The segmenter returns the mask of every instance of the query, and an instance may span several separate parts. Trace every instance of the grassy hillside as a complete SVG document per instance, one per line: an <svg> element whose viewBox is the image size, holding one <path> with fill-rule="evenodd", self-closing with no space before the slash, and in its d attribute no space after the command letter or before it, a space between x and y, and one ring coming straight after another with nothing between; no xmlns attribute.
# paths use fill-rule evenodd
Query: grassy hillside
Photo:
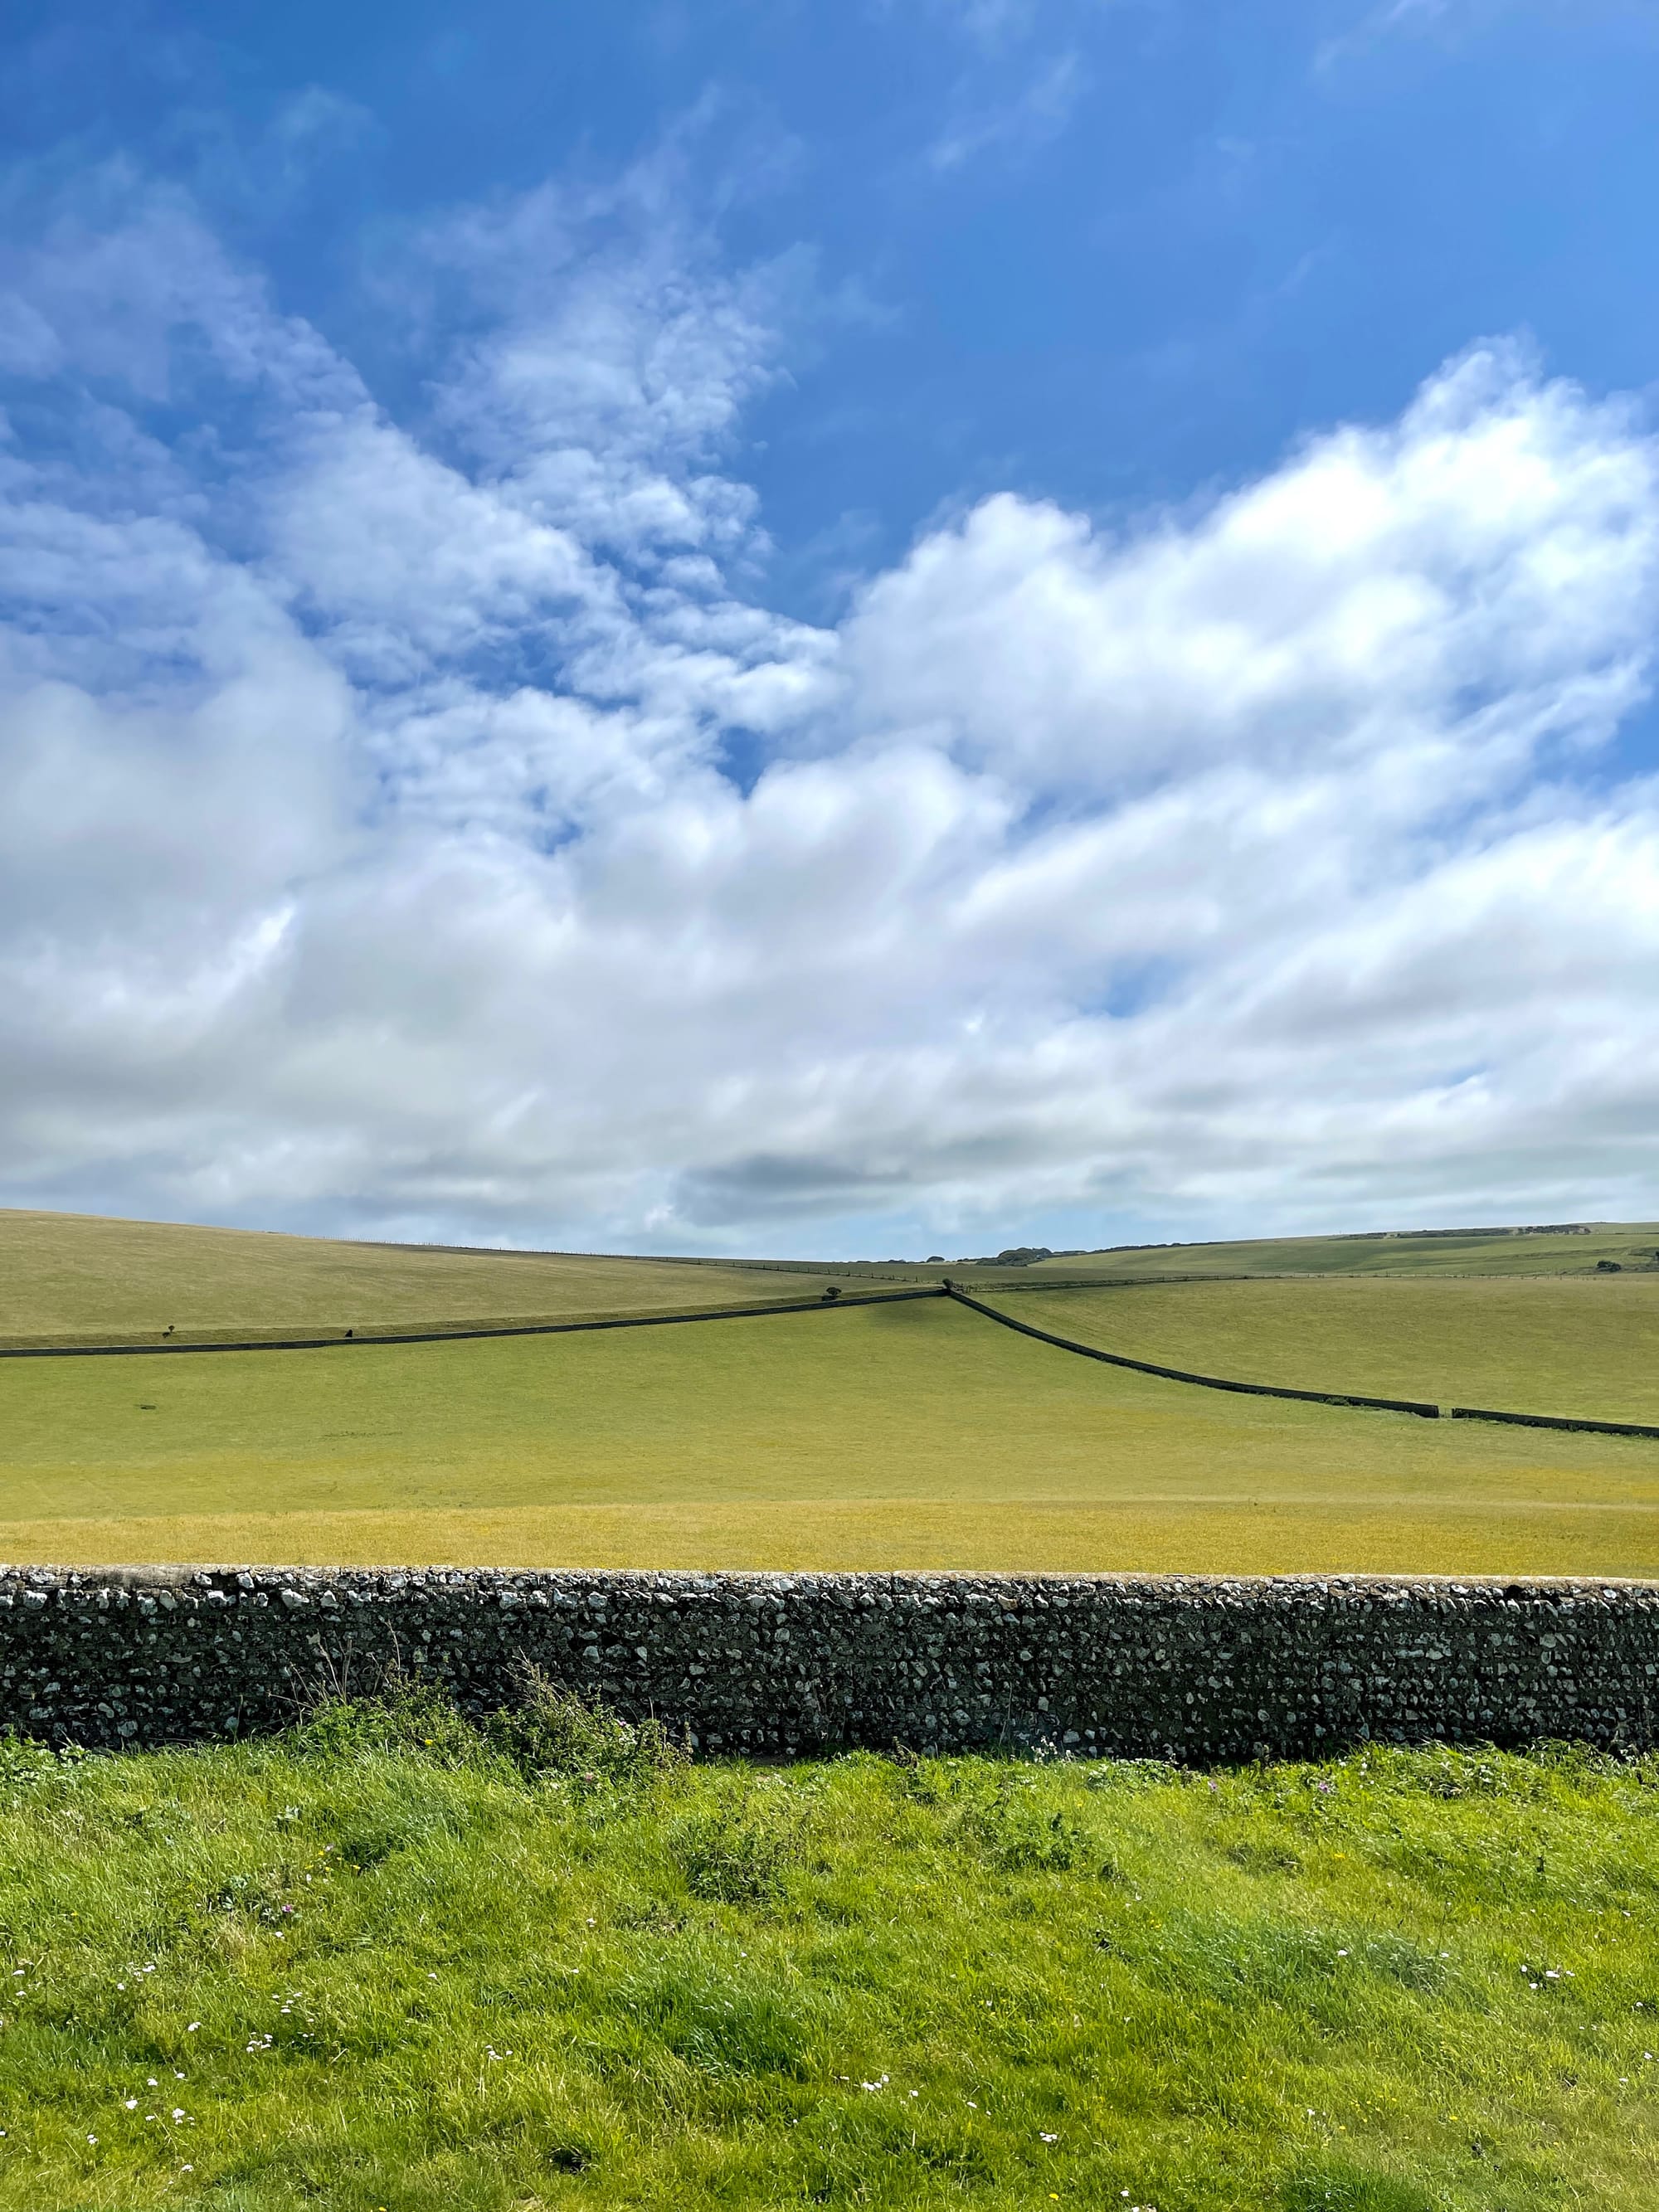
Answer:
<svg viewBox="0 0 1659 2212"><path fill-rule="evenodd" d="M1014 1318L1126 1355L1241 1379L1543 1413L1659 1423L1659 1273L1545 1279L1334 1278L1319 1280L1266 1280L983 1294Z"/></svg>
<svg viewBox="0 0 1659 2212"><path fill-rule="evenodd" d="M181 1558L725 1565L1659 1573L1659 1446L1507 1431L1216 1396L1067 1359L942 1301L568 1339L0 1364L0 1555L76 1561ZM1270 1382L1638 1419L1659 1418L1659 1274L1455 1278L1455 1240L1323 1240L1330 1254L1421 1255L1419 1273L1042 1290L1044 1269L1006 1273L1011 1314L1128 1354ZM218 1339L667 1311L817 1293L825 1273L697 1262L461 1252L17 1213L0 1214L0 1341L131 1341L166 1327ZM1503 1239L1534 1264L1554 1241L1587 1264L1595 1239ZM1308 1245L1206 1248L1231 1265Z"/></svg>
<svg viewBox="0 0 1659 2212"><path fill-rule="evenodd" d="M1335 1236L1152 1247L1043 1261L1020 1271L1021 1279L1099 1274L1109 1278L1164 1279L1184 1275L1405 1273L1418 1276L1478 1274L1522 1275L1594 1272L1599 1261L1610 1260L1624 1269L1659 1268L1659 1223L1595 1224L1587 1234L1520 1234L1506 1231L1375 1236Z"/></svg>
<svg viewBox="0 0 1659 2212"><path fill-rule="evenodd" d="M674 2208L1158 2206L1164 2212L1554 2212L1569 2203L1637 2212L1659 2193L1656 1772L1579 1761L1380 1752L1331 1765L1189 1777L1152 1767L844 1759L762 1773L735 1765L662 1773L599 1734L548 1771L521 1735L515 1764L440 1713L331 1715L277 1745L59 1765L8 1747L0 1790L0 1912L11 1949L0 2052L0 2205L40 2212L177 2205L234 2212L510 2212L556 2204Z"/></svg>
<svg viewBox="0 0 1659 2212"><path fill-rule="evenodd" d="M792 1273L708 1263L561 1255L479 1252L332 1241L246 1231L0 1210L0 1342L154 1340L172 1323L179 1334L208 1340L248 1333L270 1334L557 1317L695 1307L814 1293L821 1287L823 1269Z"/></svg>
<svg viewBox="0 0 1659 2212"><path fill-rule="evenodd" d="M0 1556L81 1560L179 1558L623 1564L1120 1568L1659 1571L1659 1446L1233 1398L1115 1371L1032 1343L948 1301L562 1338L0 1364Z"/></svg>
<svg viewBox="0 0 1659 2212"><path fill-rule="evenodd" d="M755 1303L815 1293L830 1279L849 1285L934 1281L948 1269L903 1263L652 1259L381 1244L0 1209L0 1344L146 1342L173 1334L202 1341L578 1318ZM1025 1268L957 1270L981 1286L1077 1279L1158 1280L1194 1276L1406 1273L1417 1278L1469 1273L1595 1273L1597 1260L1613 1257L1627 1272L1645 1267L1659 1282L1659 1226L1621 1224L1587 1237L1395 1239L1320 1238L1163 1248L1052 1261Z"/></svg>

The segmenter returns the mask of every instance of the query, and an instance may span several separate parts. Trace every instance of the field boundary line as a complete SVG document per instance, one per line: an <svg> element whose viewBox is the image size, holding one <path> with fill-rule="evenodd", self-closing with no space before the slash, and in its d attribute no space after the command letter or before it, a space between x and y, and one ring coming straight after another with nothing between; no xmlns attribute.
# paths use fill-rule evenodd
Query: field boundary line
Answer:
<svg viewBox="0 0 1659 2212"><path fill-rule="evenodd" d="M1403 1411L1425 1418L1483 1420L1507 1425L1659 1440L1659 1425L1620 1422L1590 1417L1553 1416L1455 1406L1443 1408L1430 1403L1357 1394L1316 1391L1210 1376L1107 1352L1024 1323L969 1296L952 1284L948 1286L950 1296L1006 1327L1063 1349L1111 1364L1194 1385L1233 1392L1370 1409ZM1016 1287L1036 1289L1036 1284Z"/></svg>
<svg viewBox="0 0 1659 2212"><path fill-rule="evenodd" d="M1659 1439L1659 1425L1615 1422L1588 1417L1550 1416L1454 1406L1447 1409L1449 1419L1474 1419L1511 1425Z"/></svg>
<svg viewBox="0 0 1659 2212"><path fill-rule="evenodd" d="M500 1328L447 1329L267 1340L245 1343L168 1342L150 1344L62 1346L0 1346L0 1358L60 1358L254 1352L467 1341L648 1327L835 1310L947 1295L942 1286L931 1285L854 1295L661 1314L514 1325Z"/></svg>
<svg viewBox="0 0 1659 2212"><path fill-rule="evenodd" d="M1134 1289L1285 1279L1288 1278L1213 1274L1203 1275L1067 1277L981 1284L988 1294L998 1296L1074 1291Z"/></svg>
<svg viewBox="0 0 1659 2212"><path fill-rule="evenodd" d="M1440 1418L1438 1404L1359 1394L1303 1389L1207 1376L1113 1353L1066 1338L1012 1318L947 1283L946 1294L976 1312L1011 1329L1071 1352L1115 1366L1195 1386L1233 1393L1367 1409L1396 1411L1426 1419Z"/></svg>

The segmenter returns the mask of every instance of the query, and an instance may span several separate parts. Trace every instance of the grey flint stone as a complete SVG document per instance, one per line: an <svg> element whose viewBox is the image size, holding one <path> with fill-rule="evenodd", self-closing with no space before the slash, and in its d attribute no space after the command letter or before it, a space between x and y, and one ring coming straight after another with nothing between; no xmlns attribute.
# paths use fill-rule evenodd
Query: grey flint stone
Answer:
<svg viewBox="0 0 1659 2212"><path fill-rule="evenodd" d="M0 1569L0 1728L97 1748L239 1738L287 1725L321 1694L374 1690L392 1670L427 1680L474 1714L514 1700L525 1664L632 1717L654 1713L703 1751L775 1758L854 1747L943 1751L1052 1747L1075 1755L1158 1756L1189 1763L1324 1755L1370 1741L1522 1744L1558 1738L1636 1750L1659 1744L1659 1586L1637 1583L1305 1577L1270 1578L461 1571Z"/></svg>

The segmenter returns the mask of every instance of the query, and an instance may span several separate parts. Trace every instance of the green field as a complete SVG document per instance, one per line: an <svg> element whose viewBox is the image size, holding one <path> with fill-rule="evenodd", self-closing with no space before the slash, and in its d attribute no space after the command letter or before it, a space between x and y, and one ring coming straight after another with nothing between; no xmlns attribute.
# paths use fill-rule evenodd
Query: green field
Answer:
<svg viewBox="0 0 1659 2212"><path fill-rule="evenodd" d="M0 1344L155 1341L171 1326L179 1336L207 1342L238 1337L481 1324L671 1310L817 1295L824 1272L696 1262L362 1243L226 1230L0 1210Z"/></svg>
<svg viewBox="0 0 1659 2212"><path fill-rule="evenodd" d="M1115 1370L1033 1343L951 1301L929 1299L848 1310L548 1338L0 1363L0 1556L65 1560L223 1559L1090 1568L1353 1569L1648 1573L1659 1571L1659 1445L1232 1397Z"/></svg>
<svg viewBox="0 0 1659 2212"><path fill-rule="evenodd" d="M1644 2212L1658 2195L1659 1771L1585 1759L1394 1752L1205 1777L1152 1767L844 1759L760 1772L736 1764L667 1771L611 1730L546 1729L532 1714L484 1738L441 1711L326 1712L289 1739L234 1749L59 1762L17 1745L0 1746L0 1923L9 1953L0 2036L0 2205L35 2212L180 2205L226 2212L537 2212L538 2208L1048 2207L1055 2204L1170 2212Z"/></svg>
<svg viewBox="0 0 1659 2212"><path fill-rule="evenodd" d="M821 1298L825 1269L412 1249L13 1212L0 1218L0 1341L140 1342L163 1328L256 1347L219 1353L0 1360L0 1557L76 1563L164 1560L1002 1569L1659 1573L1659 1444L1251 1400L1139 1376L1050 1350L945 1299L582 1334L282 1352L257 1348L259 1336L486 1325ZM1391 1243L1423 1263L1416 1274L1317 1274L1060 1288L1059 1262L975 1283L1009 1315L1127 1355L1251 1380L1638 1421L1659 1419L1659 1273L1460 1275L1442 1270L1456 1239ZM1510 1249L1601 1246L1607 1239L1511 1237ZM1383 1249L1368 1239L1322 1239L1322 1251L1364 1255ZM1628 1254L1645 1232L1627 1224L1607 1237Z"/></svg>
<svg viewBox="0 0 1659 2212"><path fill-rule="evenodd" d="M1019 1272L1023 1277L1091 1275L1151 1279L1194 1275L1347 1274L1553 1274L1591 1272L1604 1259L1624 1269L1659 1268L1659 1223L1593 1224L1583 1232L1529 1235L1504 1231L1372 1236L1333 1236L1130 1248L1097 1254L1070 1255L1036 1263Z"/></svg>
<svg viewBox="0 0 1659 2212"><path fill-rule="evenodd" d="M1544 1279L1348 1278L1237 1281L978 1295L1016 1319L1124 1355L1221 1376L1286 1385L1648 1424L1659 1423L1659 1273Z"/></svg>
<svg viewBox="0 0 1659 2212"><path fill-rule="evenodd" d="M1076 1280L1170 1281L1189 1276L1405 1275L1413 1281L1480 1275L1595 1278L1597 1261L1613 1259L1628 1278L1659 1284L1659 1224L1608 1224L1587 1236L1390 1238L1322 1237L1162 1248L1056 1259L1026 1267L963 1269L898 1263L659 1259L381 1244L0 1209L0 1345L158 1341L167 1330L197 1341L520 1322L678 1310L817 1296L830 1279L853 1288L933 1281L951 1272L979 1288Z"/></svg>

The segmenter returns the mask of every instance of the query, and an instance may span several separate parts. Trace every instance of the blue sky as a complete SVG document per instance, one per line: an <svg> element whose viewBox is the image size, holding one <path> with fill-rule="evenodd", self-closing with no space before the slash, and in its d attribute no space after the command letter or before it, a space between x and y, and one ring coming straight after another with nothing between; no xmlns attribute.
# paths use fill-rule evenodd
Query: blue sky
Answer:
<svg viewBox="0 0 1659 2212"><path fill-rule="evenodd" d="M1278 4L1242 11L1139 0L969 1L889 0L875 6L442 7L134 9L112 33L108 11L23 7L1 109L7 143L55 165L123 149L199 193L231 238L270 269L283 296L361 362L374 350L373 309L356 281L368 240L451 205L526 191L564 170L611 174L672 142L734 260L805 253L816 264L793 373L749 422L769 531L793 555L867 518L870 549L891 557L937 505L1010 488L1087 505L1175 497L1268 465L1310 425L1395 413L1430 369L1481 333L1529 331L1550 365L1604 391L1645 388L1659 356L1652 224L1659 18L1639 4ZM376 385L398 398L401 363L387 359Z"/></svg>
<svg viewBox="0 0 1659 2212"><path fill-rule="evenodd" d="M0 88L6 172L0 318L8 532L0 567L12 832L0 855L0 1042L13 1069L0 1200L358 1231L636 1249L927 1252L1271 1230L1655 1212L1655 14L1638 4L1408 0L1221 9L1157 0L884 0L842 7L733 5L133 9L14 8Z"/></svg>

